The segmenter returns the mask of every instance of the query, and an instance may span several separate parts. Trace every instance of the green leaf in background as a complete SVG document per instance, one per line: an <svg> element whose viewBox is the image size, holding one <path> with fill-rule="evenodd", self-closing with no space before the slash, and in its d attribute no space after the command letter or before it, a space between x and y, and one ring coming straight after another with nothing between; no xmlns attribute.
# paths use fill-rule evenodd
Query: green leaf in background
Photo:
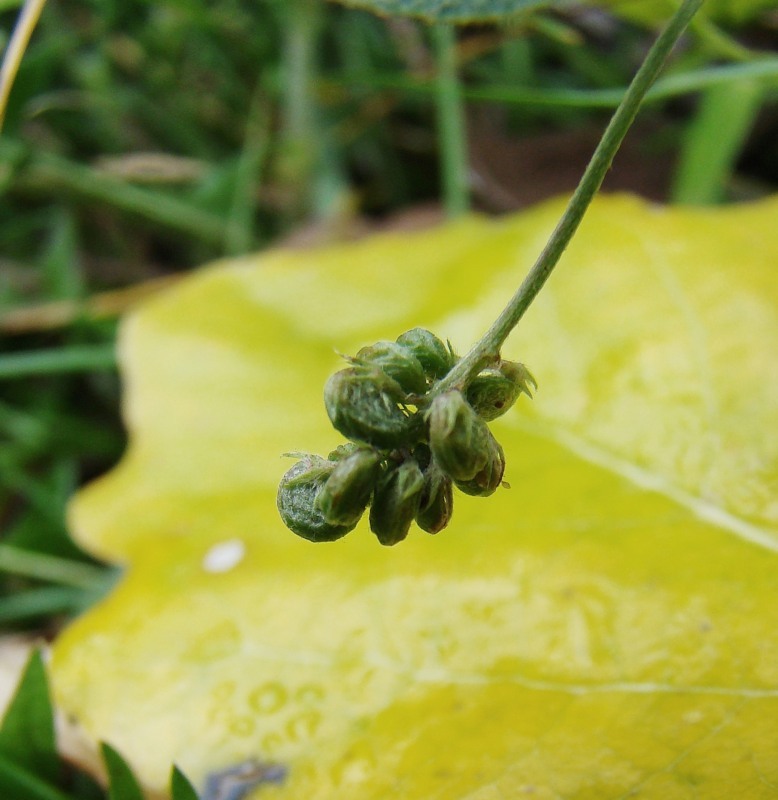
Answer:
<svg viewBox="0 0 778 800"><path fill-rule="evenodd" d="M559 4L558 0L339 0L346 5L363 8L382 14L411 16L422 18L428 21L471 22L481 22L517 14L525 11Z"/></svg>
<svg viewBox="0 0 778 800"><path fill-rule="evenodd" d="M18 766L48 781L56 781L59 771L59 760L56 750L52 708L44 664L40 652L35 649L30 657L16 693L9 706L0 728L0 754Z"/></svg>
<svg viewBox="0 0 778 800"><path fill-rule="evenodd" d="M101 752L109 779L109 789L108 794L109 800L144 800L144 795L131 769L119 752L103 741L101 745Z"/></svg>
<svg viewBox="0 0 778 800"><path fill-rule="evenodd" d="M445 21L454 23L485 22L541 8L554 8L562 10L575 4L570 0L336 0L346 5L363 8L384 15L399 15L417 17L430 21ZM668 19L681 0L598 0L594 2L574 5L589 5L603 8L627 19L646 25L654 26ZM764 12L775 7L775 0L708 0L700 13L725 23L742 24Z"/></svg>

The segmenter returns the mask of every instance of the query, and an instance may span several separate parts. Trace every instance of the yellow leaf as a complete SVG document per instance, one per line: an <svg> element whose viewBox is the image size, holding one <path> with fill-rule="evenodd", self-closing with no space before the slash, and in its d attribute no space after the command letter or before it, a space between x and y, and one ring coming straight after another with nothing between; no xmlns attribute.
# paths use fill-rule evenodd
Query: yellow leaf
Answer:
<svg viewBox="0 0 778 800"><path fill-rule="evenodd" d="M289 464L282 451L326 452L339 442L325 415L320 390L343 353L422 324L463 350L481 334L533 261L562 210L558 201L501 221L470 218L428 232L385 236L315 252L276 252L215 265L151 301L124 323L121 342L131 449L116 470L81 493L71 510L77 538L96 554L128 564L127 576L111 597L71 626L54 647L53 676L58 704L94 738L108 740L137 769L148 787L162 789L173 760L201 786L209 774L250 759L287 768L285 781L257 787L256 797L316 800L490 800L494 798L775 798L778 784L778 357L778 200L716 210L664 209L622 196L599 199L548 285L506 346L505 356L526 362L540 382L538 394L492 425L506 452L508 489L486 499L457 495L451 527L434 537L417 530L394 549L380 547L364 523L338 543L313 545L284 529L275 510L276 483Z"/></svg>

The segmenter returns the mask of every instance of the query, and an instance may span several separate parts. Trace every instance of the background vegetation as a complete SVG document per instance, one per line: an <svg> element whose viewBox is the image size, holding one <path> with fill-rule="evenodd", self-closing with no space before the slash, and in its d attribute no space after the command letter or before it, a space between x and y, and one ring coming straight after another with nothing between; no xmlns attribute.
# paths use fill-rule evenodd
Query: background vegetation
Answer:
<svg viewBox="0 0 778 800"><path fill-rule="evenodd" d="M65 517L66 501L79 485L111 467L124 447L114 349L117 315L144 296L208 260L282 243L311 244L354 235L385 225L419 225L468 207L499 214L573 187L609 114L653 38L651 19L624 18L587 4L551 4L502 21L454 29L312 0L159 0L50 0L26 54L9 102L0 147L0 624L8 631L48 636L112 585L114 569L95 563L68 539ZM710 203L767 195L778 183L778 12L754 6L755 11L698 20L606 182L606 189L629 189L662 201ZM0 44L6 44L17 17L19 2L0 1ZM97 790L75 782L75 796L94 796Z"/></svg>

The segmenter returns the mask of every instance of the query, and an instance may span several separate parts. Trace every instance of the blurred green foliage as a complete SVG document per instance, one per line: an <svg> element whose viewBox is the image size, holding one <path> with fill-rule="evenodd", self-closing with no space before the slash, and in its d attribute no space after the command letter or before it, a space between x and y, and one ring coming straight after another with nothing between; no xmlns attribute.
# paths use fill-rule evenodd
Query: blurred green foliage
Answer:
<svg viewBox="0 0 778 800"><path fill-rule="evenodd" d="M0 727L0 793L10 800L68 800L71 796L83 800L105 800L106 794L89 777L62 761L57 752L54 730L54 714L42 654L37 650L32 652ZM107 800L143 800L141 789L128 764L115 749L104 743L101 752L108 778ZM171 773L171 800L197 800L197 795L186 777L176 767Z"/></svg>

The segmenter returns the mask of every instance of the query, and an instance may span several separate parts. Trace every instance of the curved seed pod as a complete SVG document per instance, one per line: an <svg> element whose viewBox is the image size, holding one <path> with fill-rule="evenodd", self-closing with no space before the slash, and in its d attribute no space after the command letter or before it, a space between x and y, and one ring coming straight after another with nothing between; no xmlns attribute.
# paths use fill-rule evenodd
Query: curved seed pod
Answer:
<svg viewBox="0 0 778 800"><path fill-rule="evenodd" d="M370 527L382 545L393 545L405 539L418 510L424 483L423 476L417 463L412 459L407 459L398 466L385 474L379 481L374 493L370 514Z"/></svg>
<svg viewBox="0 0 778 800"><path fill-rule="evenodd" d="M486 464L473 478L467 481L457 481L456 485L458 489L469 495L480 496L488 496L494 493L501 484L505 469L505 460L504 451L489 430L489 444L488 449L489 453Z"/></svg>
<svg viewBox="0 0 778 800"><path fill-rule="evenodd" d="M416 394L424 394L427 389L426 377L421 363L412 351L394 342L380 341L373 345L361 348L353 359L354 364L376 367L398 383L405 392Z"/></svg>
<svg viewBox="0 0 778 800"><path fill-rule="evenodd" d="M434 534L445 528L450 521L453 511L453 493L451 480L440 471L434 463L424 472L424 486L422 490L420 503L415 522L424 530L429 533Z"/></svg>
<svg viewBox="0 0 778 800"><path fill-rule="evenodd" d="M339 525L356 525L367 507L369 500L381 471L381 457L375 450L360 448L345 458L337 462L322 488L316 496L315 506L327 523Z"/></svg>
<svg viewBox="0 0 778 800"><path fill-rule="evenodd" d="M519 362L507 361L501 361L499 367L502 374L514 381L519 388L519 393L523 393L532 398L531 386L533 390L537 390L537 382L532 374L525 365Z"/></svg>
<svg viewBox="0 0 778 800"><path fill-rule="evenodd" d="M468 386L466 392L467 400L479 416L486 421L490 421L504 414L515 402L521 393L525 393L532 398L529 383L536 387L535 380L523 364L517 362L503 361L497 366L488 368L477 375Z"/></svg>
<svg viewBox="0 0 778 800"><path fill-rule="evenodd" d="M359 450L360 446L351 442L346 442L346 443L339 445L328 454L327 458L329 461L338 462L347 458Z"/></svg>
<svg viewBox="0 0 778 800"><path fill-rule="evenodd" d="M368 371L361 368L351 368L337 372L328 379L324 392L325 407L333 426L348 439L386 449L392 449L412 444L420 429L419 421L400 407L405 395L397 383L378 370Z"/></svg>
<svg viewBox="0 0 778 800"><path fill-rule="evenodd" d="M445 376L453 366L456 360L454 356L442 341L429 330L418 327L401 334L395 342L411 351L421 364L426 374L433 379L439 379Z"/></svg>
<svg viewBox="0 0 778 800"><path fill-rule="evenodd" d="M490 421L504 414L515 402L519 395L519 389L511 379L505 376L496 368L490 368L478 374L471 382L467 388L466 395L467 400L479 416L486 421Z"/></svg>
<svg viewBox="0 0 778 800"><path fill-rule="evenodd" d="M352 530L356 524L332 524L326 521L316 506L316 498L336 465L317 456L308 456L291 467L281 479L277 496L277 506L281 517L286 526L296 534L312 542L331 541L337 540Z"/></svg>
<svg viewBox="0 0 778 800"><path fill-rule="evenodd" d="M431 450L438 465L445 473L455 481L470 481L484 468L489 457L491 435L485 422L478 416L459 391L454 390L435 397L427 413L429 424L429 441Z"/></svg>

